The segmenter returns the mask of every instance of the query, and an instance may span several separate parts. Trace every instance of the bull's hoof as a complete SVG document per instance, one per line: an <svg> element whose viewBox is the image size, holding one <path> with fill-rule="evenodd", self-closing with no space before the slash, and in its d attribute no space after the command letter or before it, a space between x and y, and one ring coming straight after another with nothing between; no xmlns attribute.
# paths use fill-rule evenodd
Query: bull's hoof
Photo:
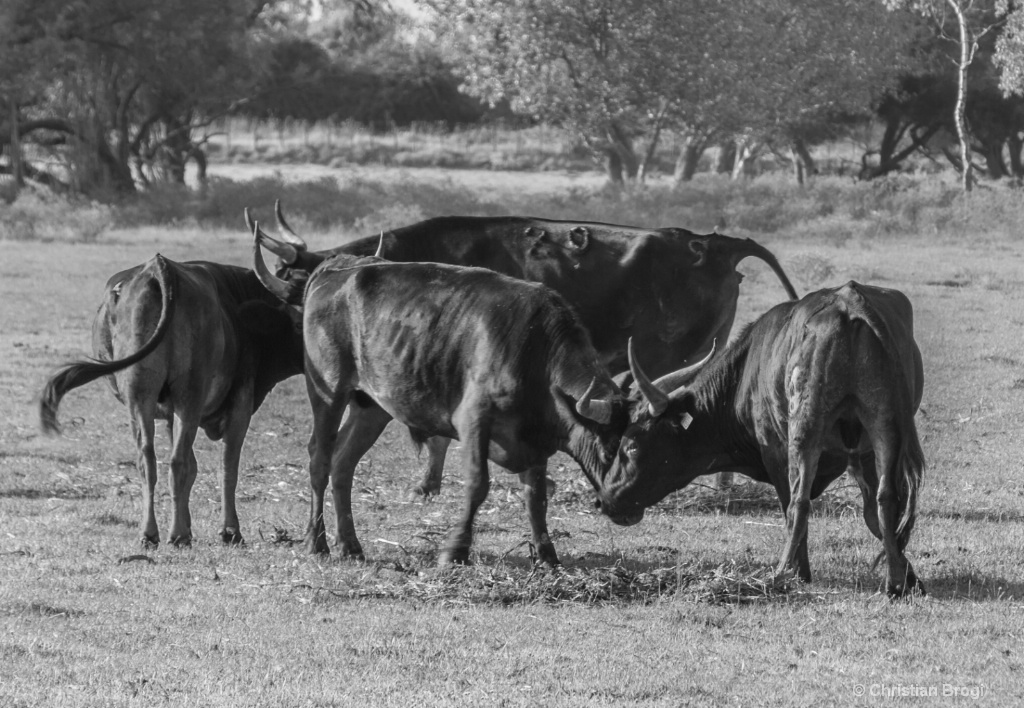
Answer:
<svg viewBox="0 0 1024 708"><path fill-rule="evenodd" d="M159 545L159 534L149 535L144 534L140 540L140 544L143 550L156 550Z"/></svg>
<svg viewBox="0 0 1024 708"><path fill-rule="evenodd" d="M432 485L422 483L410 488L407 495L412 499L423 499L435 496L440 492L440 487L436 487Z"/></svg>
<svg viewBox="0 0 1024 708"><path fill-rule="evenodd" d="M908 599L917 596L923 597L927 595L926 591L923 585L911 570L907 576L904 583L898 584L891 581L887 582L887 595L891 600Z"/></svg>
<svg viewBox="0 0 1024 708"><path fill-rule="evenodd" d="M340 539L336 541L336 548L339 558L344 560L365 561L365 555L358 541L351 542Z"/></svg>
<svg viewBox="0 0 1024 708"><path fill-rule="evenodd" d="M192 537L189 535L181 535L177 536L171 536L170 543L177 548L190 548L192 544Z"/></svg>
<svg viewBox="0 0 1024 708"><path fill-rule="evenodd" d="M556 568L562 565L558 557L552 544L537 546L535 557L535 562L542 564L551 568Z"/></svg>
<svg viewBox="0 0 1024 708"><path fill-rule="evenodd" d="M306 552L311 555L330 556L330 549L324 534L319 534L315 536L307 536L304 545Z"/></svg>
<svg viewBox="0 0 1024 708"><path fill-rule="evenodd" d="M229 527L224 527L221 532L220 535L222 543L226 545L242 545L244 540L240 532L237 528Z"/></svg>
<svg viewBox="0 0 1024 708"><path fill-rule="evenodd" d="M446 548L440 555L438 563L439 566L458 565L470 565L469 552L469 548Z"/></svg>

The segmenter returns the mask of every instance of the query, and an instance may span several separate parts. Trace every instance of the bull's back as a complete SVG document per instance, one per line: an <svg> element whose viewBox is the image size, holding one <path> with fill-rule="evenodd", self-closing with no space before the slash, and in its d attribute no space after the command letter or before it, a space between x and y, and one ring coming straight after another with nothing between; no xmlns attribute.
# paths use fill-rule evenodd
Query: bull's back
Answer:
<svg viewBox="0 0 1024 708"><path fill-rule="evenodd" d="M321 376L327 392L340 386L363 390L398 419L423 430L432 431L433 421L448 420L470 389L483 387L499 406L515 407L528 388L541 384L547 364L544 326L547 310L558 305L552 293L535 284L523 282L487 270L414 263L387 263L344 270L319 270L307 292L304 326L308 362L314 381Z"/></svg>

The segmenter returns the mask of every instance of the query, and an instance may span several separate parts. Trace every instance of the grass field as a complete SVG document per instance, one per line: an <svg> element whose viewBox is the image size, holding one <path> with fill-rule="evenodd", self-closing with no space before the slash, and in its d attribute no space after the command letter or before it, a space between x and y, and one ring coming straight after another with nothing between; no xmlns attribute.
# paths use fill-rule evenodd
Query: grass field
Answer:
<svg viewBox="0 0 1024 708"><path fill-rule="evenodd" d="M243 457L238 504L246 546L226 549L218 542L220 446L199 436L200 474L192 494L194 547L160 549L137 559L141 494L126 413L102 383L70 393L60 412L66 435L57 441L39 437L33 405L45 377L62 362L88 352L92 316L108 275L153 256L248 263L249 241L245 233L187 227L108 231L86 242L26 240L6 244L0 272L0 511L0 706L642 705L835 706L891 704L1012 706L1024 704L1024 267L1024 242L1013 229L961 238L896 232L871 238L833 238L829 232L753 235L774 250L800 291L855 280L903 289L915 305L917 339L924 355L926 388L918 424L929 466L909 555L930 596L892 604L878 590L883 577L871 567L880 547L861 521L859 491L842 477L816 505L809 533L814 583L786 585L766 580L784 542L783 518L770 491L750 483L726 492L696 486L668 498L636 527L616 528L594 511L583 476L568 457L553 459L554 494L548 518L565 570L557 574L530 567L527 522L515 479L495 469L490 496L479 515L471 567L439 573L433 567L441 541L462 502L457 450L453 448L440 497L425 502L406 497L420 463L403 430L393 426L361 464L354 489L356 526L370 561L360 564L311 558L299 547L308 506L305 448L309 419L303 384L296 378L278 387L254 419ZM739 319L749 321L785 295L770 270L746 261ZM158 519L168 533L167 491L162 481ZM168 457L166 437L160 436L160 459Z"/></svg>

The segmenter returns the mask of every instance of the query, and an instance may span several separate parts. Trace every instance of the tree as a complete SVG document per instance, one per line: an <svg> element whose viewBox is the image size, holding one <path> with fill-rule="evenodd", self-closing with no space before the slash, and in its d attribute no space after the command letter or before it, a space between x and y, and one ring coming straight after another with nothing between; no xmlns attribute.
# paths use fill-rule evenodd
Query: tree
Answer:
<svg viewBox="0 0 1024 708"><path fill-rule="evenodd" d="M692 56L703 44L692 40L695 30L679 24L679 0L512 0L498 4L477 0L433 0L428 3L436 11L438 32L453 45L451 54L466 78L465 89L492 104L507 98L514 110L569 127L596 153L603 156L609 178L615 183L639 177L673 111L672 69L687 65L682 56ZM647 145L638 150L635 142L646 138Z"/></svg>
<svg viewBox="0 0 1024 708"><path fill-rule="evenodd" d="M786 141L802 164L809 160L808 144L827 135L820 129L837 116L868 115L873 101L895 80L905 36L899 22L879 23L870 5L842 0L739 0L727 4L700 0L514 0L497 4L478 0L426 0L437 12L439 32L450 41L467 77L466 89L487 100L509 99L515 108L574 129L587 144L605 156L609 177L615 181L644 175L643 165L667 127L683 135L677 178L688 179L705 145L732 136L745 136L748 159L764 141ZM645 150L634 147L646 140Z"/></svg>
<svg viewBox="0 0 1024 708"><path fill-rule="evenodd" d="M26 63L34 69L32 99L17 98L17 136L55 150L66 160L67 186L84 191L130 192L151 180L183 181L186 161L194 160L202 167L206 164L199 131L213 119L245 100L262 57L259 50L279 7L286 5L289 17L312 4L285 0L223 0L213 3L202 0L8 0L3 7L4 30L0 30L0 75L15 76Z"/></svg>
<svg viewBox="0 0 1024 708"><path fill-rule="evenodd" d="M974 183L970 139L965 116L969 89L969 71L975 59L982 38L1004 23L1009 4L1008 0L883 0L889 8L908 8L934 21L941 32L957 49L953 62L956 70L957 88L956 100L953 111L953 120L959 144L959 155L955 163L961 178L962 191L969 193ZM950 24L955 28L953 32L946 30Z"/></svg>

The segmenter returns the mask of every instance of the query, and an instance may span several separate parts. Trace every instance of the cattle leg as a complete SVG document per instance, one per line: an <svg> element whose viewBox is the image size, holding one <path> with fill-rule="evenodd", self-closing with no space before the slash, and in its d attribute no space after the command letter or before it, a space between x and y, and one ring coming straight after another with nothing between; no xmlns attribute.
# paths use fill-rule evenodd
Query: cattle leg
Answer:
<svg viewBox="0 0 1024 708"><path fill-rule="evenodd" d="M439 493L441 488L442 476L447 451L451 441L446 437L430 437L426 442L427 458L420 483L410 490L413 495L426 497Z"/></svg>
<svg viewBox="0 0 1024 708"><path fill-rule="evenodd" d="M489 492L488 452L490 437L490 422L473 410L463 410L456 413L456 424L463 449L464 476L466 497L462 520L451 531L439 560L440 565L468 563L475 515Z"/></svg>
<svg viewBox="0 0 1024 708"><path fill-rule="evenodd" d="M240 394L235 395L223 438L223 464L221 489L222 495L222 525L220 535L223 543L237 545L243 542L236 506L236 492L241 453L245 437L250 424L252 407L251 384L250 382Z"/></svg>
<svg viewBox="0 0 1024 708"><path fill-rule="evenodd" d="M155 549L159 544L159 535L154 506L154 499L157 480L157 465L154 440L155 434L152 406L144 404L140 406L130 401L131 424L138 451L137 468L142 477L143 508L143 519L141 525L141 545L147 549Z"/></svg>
<svg viewBox="0 0 1024 708"><path fill-rule="evenodd" d="M336 546L341 557L365 560L364 554L355 532L351 500L351 489L355 469L362 456L373 446L392 418L378 406L361 407L353 402L349 407L349 414L338 434L333 455L331 476L332 492L337 519Z"/></svg>
<svg viewBox="0 0 1024 708"><path fill-rule="evenodd" d="M879 524L877 501L878 482L873 458L868 457L862 461L852 455L847 471L857 483L862 494L863 509L862 513L865 523L869 530L877 539L882 540L882 534Z"/></svg>
<svg viewBox="0 0 1024 708"><path fill-rule="evenodd" d="M192 539L189 500L191 489L197 475L197 464L193 449L197 428L196 421L190 420L175 413L171 458L171 474L170 485L172 509L172 522L170 541L177 546L190 546Z"/></svg>
<svg viewBox="0 0 1024 708"><path fill-rule="evenodd" d="M532 530L532 540L539 561L551 567L561 565L549 535L546 523L547 499L547 484L546 465L542 464L534 467L519 475L526 492L526 506Z"/></svg>
<svg viewBox="0 0 1024 708"><path fill-rule="evenodd" d="M900 515L900 501L896 476L899 474L898 457L899 446L897 433L886 427L879 431L876 426L872 436L876 459L876 469L879 478L876 502L878 520L888 568L887 577L887 594L892 598L899 598L914 592L924 592L923 586L916 576L896 533Z"/></svg>
<svg viewBox="0 0 1024 708"><path fill-rule="evenodd" d="M796 441L791 440L789 448L789 465L790 499L786 513L788 537L776 572L781 573L791 569L796 571L799 578L805 582L811 582L811 575L807 550L807 537L811 490L820 452L820 446L814 441L808 440L797 434Z"/></svg>
<svg viewBox="0 0 1024 708"><path fill-rule="evenodd" d="M305 537L305 547L308 553L326 555L330 553L323 516L324 496L330 475L333 454L343 411L348 401L348 394L339 394L332 400L324 400L317 392L313 384L307 378L307 387L313 411L313 426L308 445L311 498L310 516Z"/></svg>

